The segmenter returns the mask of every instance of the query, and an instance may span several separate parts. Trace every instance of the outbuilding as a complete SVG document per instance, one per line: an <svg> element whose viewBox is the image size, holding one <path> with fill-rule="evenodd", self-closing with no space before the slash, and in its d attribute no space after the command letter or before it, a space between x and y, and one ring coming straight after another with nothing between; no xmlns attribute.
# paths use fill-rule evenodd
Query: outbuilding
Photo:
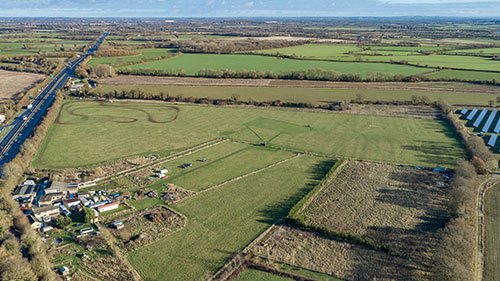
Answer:
<svg viewBox="0 0 500 281"><path fill-rule="evenodd" d="M119 201L117 201L115 202L100 206L97 208L100 213L116 209L119 207Z"/></svg>

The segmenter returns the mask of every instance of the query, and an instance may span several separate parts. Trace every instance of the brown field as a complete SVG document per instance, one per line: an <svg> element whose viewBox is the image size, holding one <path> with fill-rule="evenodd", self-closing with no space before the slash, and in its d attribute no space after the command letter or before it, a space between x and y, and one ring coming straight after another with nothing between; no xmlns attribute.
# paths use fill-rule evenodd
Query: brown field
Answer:
<svg viewBox="0 0 500 281"><path fill-rule="evenodd" d="M359 235L376 243L390 246L395 251L407 256L418 265L423 272L428 271L430 259L437 241L437 230L443 227L448 218L445 203L445 187L437 187L438 183L443 182L440 174L408 167L403 167L387 164L356 161L350 161L343 170L319 195L303 212L309 224L322 226L334 231Z"/></svg>
<svg viewBox="0 0 500 281"><path fill-rule="evenodd" d="M351 280L419 280L416 265L407 259L399 257L383 252L369 249L362 246L319 236L311 232L301 230L287 226L276 226L256 245L248 250L251 254L273 262L283 263L327 274L340 279Z"/></svg>
<svg viewBox="0 0 500 281"><path fill-rule="evenodd" d="M314 81L288 80L268 79L221 79L193 77L159 77L145 76L121 75L113 77L101 79L99 82L103 85L155 85L178 86L217 86L240 87L289 87L312 88L328 88L351 89L379 89L437 91L450 92L482 93L499 94L500 91L498 87L486 85L473 85L465 83L455 82L422 82L410 83L388 82L379 83L375 82L371 83L363 82L358 83L344 82Z"/></svg>
<svg viewBox="0 0 500 281"><path fill-rule="evenodd" d="M0 100L12 99L18 94L31 88L37 83L44 79L46 75L39 74L20 72L8 71L0 70Z"/></svg>

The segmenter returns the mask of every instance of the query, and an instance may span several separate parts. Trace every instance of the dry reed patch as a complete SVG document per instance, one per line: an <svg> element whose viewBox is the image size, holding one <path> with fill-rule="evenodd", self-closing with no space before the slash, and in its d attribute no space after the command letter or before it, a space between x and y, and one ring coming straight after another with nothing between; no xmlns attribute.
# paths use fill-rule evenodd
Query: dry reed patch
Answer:
<svg viewBox="0 0 500 281"><path fill-rule="evenodd" d="M251 254L273 262L285 263L290 265L328 274L337 278L349 280L419 280L416 265L409 260L380 251L372 250L362 246L319 236L314 233L286 226L278 226L265 236L263 240L249 250Z"/></svg>
<svg viewBox="0 0 500 281"><path fill-rule="evenodd" d="M437 241L436 231L443 227L448 218L445 203L446 188L437 186L443 181L442 175L424 170L387 164L357 161L351 161L337 177L319 195L304 211L307 222L311 224L324 227L337 232L346 232L359 235L376 243L387 245L401 254L406 255L418 264L422 270L427 271L430 265L430 258Z"/></svg>

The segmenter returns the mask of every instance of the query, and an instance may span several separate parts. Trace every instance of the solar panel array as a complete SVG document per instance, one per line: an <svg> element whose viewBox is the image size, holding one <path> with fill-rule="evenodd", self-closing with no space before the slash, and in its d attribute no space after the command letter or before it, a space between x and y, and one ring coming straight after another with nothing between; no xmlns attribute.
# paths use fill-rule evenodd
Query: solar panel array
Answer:
<svg viewBox="0 0 500 281"><path fill-rule="evenodd" d="M474 108L469 114L466 119L468 120L472 120L477 112L478 112L478 109Z"/></svg>
<svg viewBox="0 0 500 281"><path fill-rule="evenodd" d="M461 114L464 115L468 112L468 109L462 109Z"/></svg>
<svg viewBox="0 0 500 281"><path fill-rule="evenodd" d="M498 135L494 134L492 134L488 142L488 146L494 147L496 144L496 140L497 142Z"/></svg>
<svg viewBox="0 0 500 281"><path fill-rule="evenodd" d="M485 124L482 129L483 132L488 132L491 125L498 111L495 108L490 114Z"/></svg>
<svg viewBox="0 0 500 281"><path fill-rule="evenodd" d="M487 109L483 109L480 114L476 120L473 124L473 126L477 128L480 124L484 118L486 114L488 111Z"/></svg>

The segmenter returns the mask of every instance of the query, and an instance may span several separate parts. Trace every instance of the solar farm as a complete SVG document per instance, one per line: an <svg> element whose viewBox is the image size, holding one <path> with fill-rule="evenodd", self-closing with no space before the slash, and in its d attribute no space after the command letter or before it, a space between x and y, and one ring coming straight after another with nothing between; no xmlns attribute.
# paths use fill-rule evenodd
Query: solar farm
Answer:
<svg viewBox="0 0 500 281"><path fill-rule="evenodd" d="M500 115L497 109L480 109L476 108L470 109L465 108L459 111L461 118L465 123L466 127L470 128L474 134L483 137L487 146L491 147L491 150L495 153L500 153L500 143L497 143L498 137L499 132L500 134Z"/></svg>

